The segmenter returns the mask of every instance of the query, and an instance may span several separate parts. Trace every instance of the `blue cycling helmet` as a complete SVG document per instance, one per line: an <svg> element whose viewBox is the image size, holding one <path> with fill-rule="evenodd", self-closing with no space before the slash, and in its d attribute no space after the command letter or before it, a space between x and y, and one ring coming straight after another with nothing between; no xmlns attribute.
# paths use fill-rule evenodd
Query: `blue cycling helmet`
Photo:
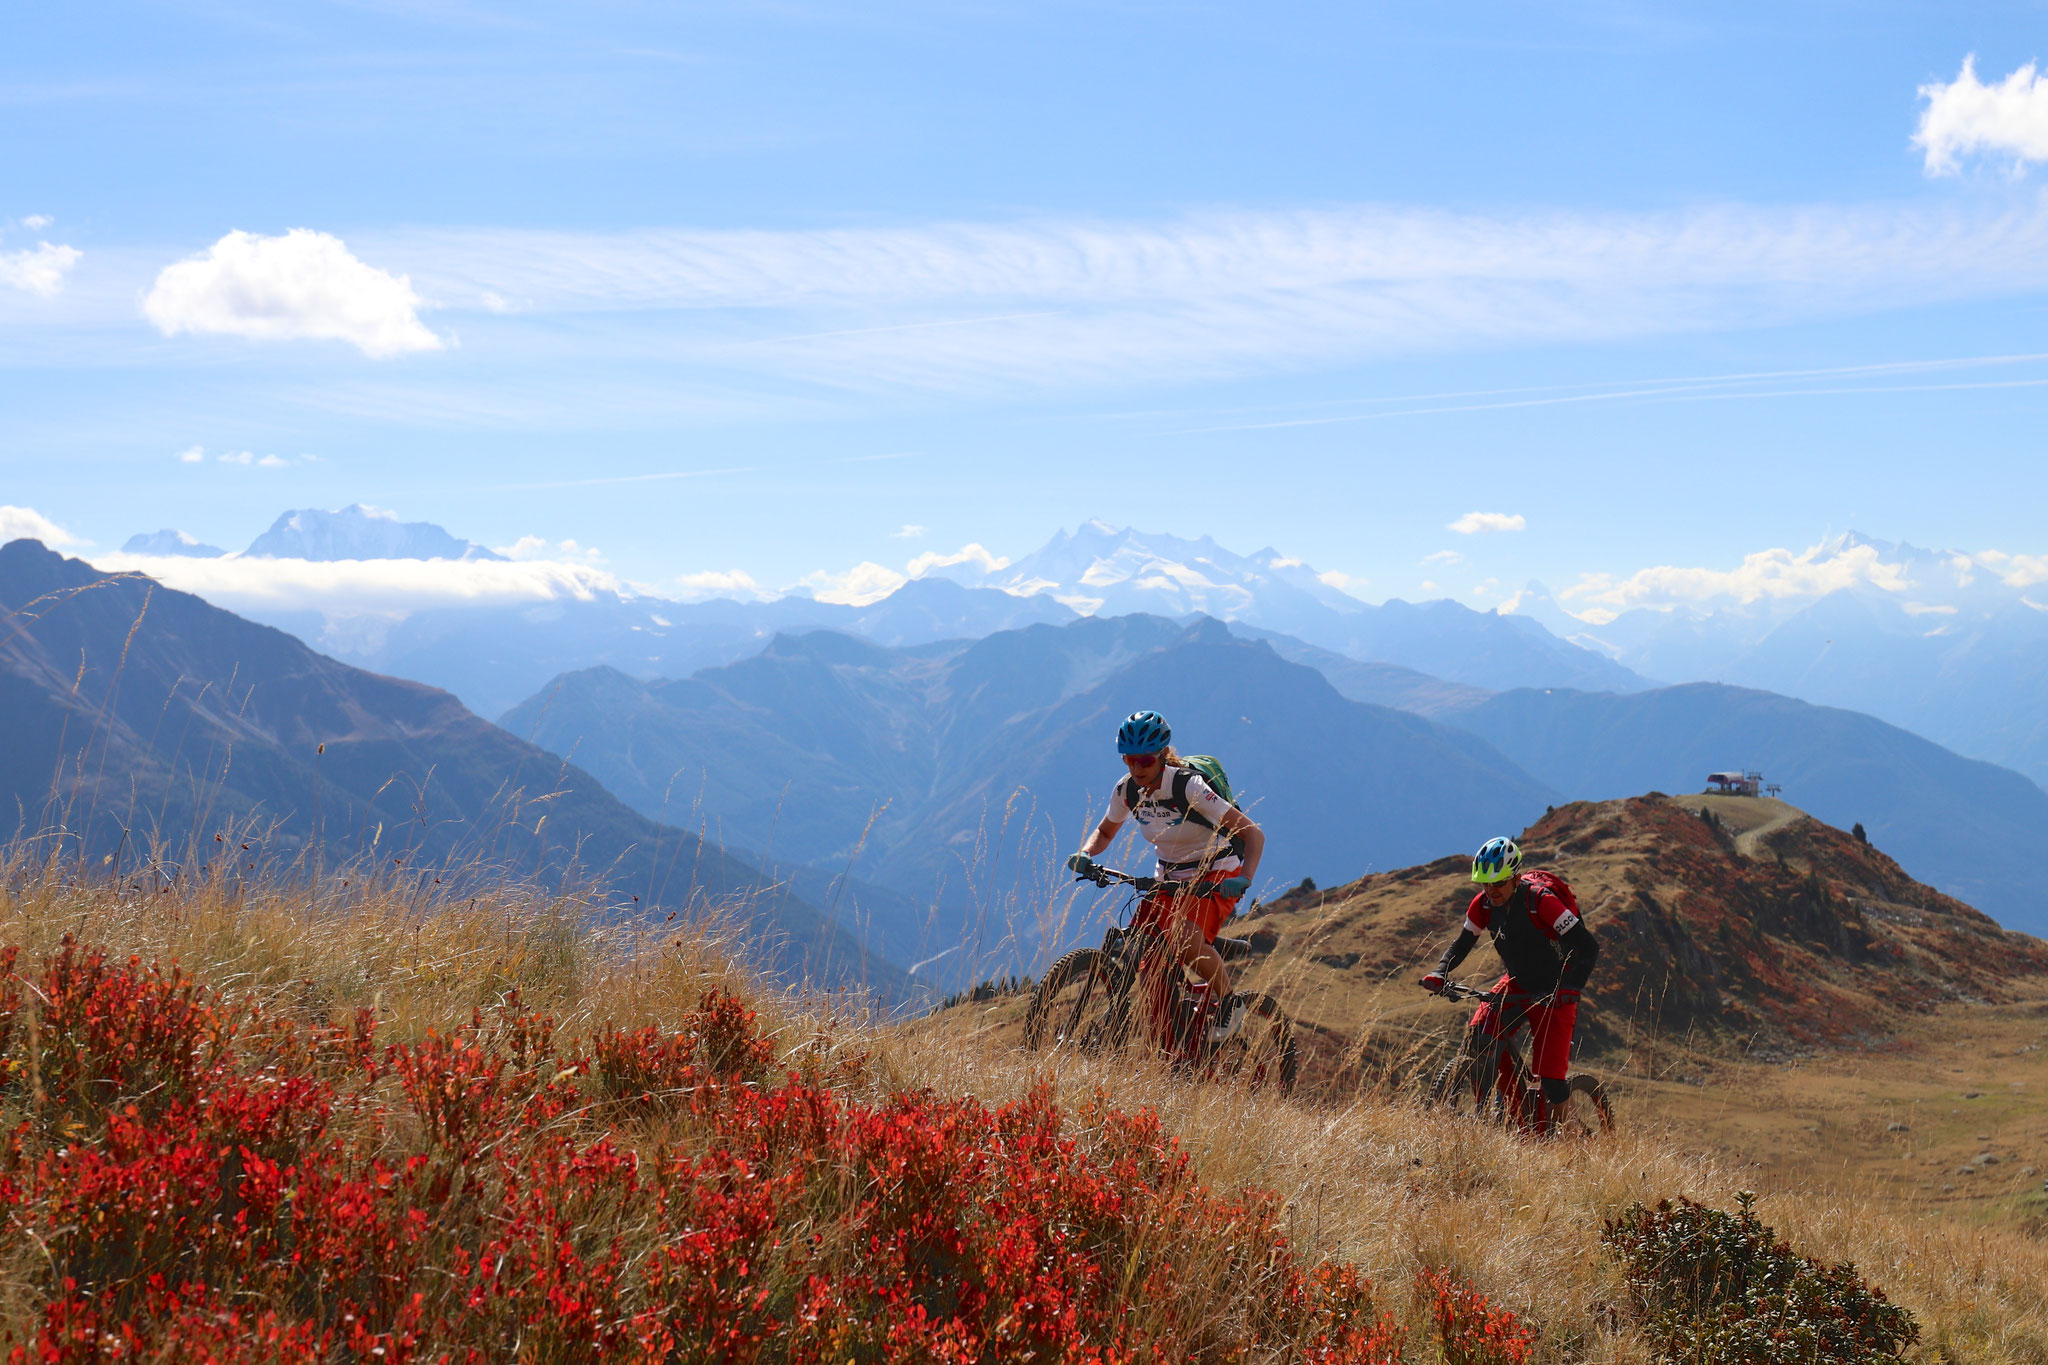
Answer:
<svg viewBox="0 0 2048 1365"><path fill-rule="evenodd" d="M1507 881L1516 876L1522 862L1522 852L1513 841L1505 837L1496 837L1483 844L1474 857L1471 878L1474 883L1489 884Z"/></svg>
<svg viewBox="0 0 2048 1365"><path fill-rule="evenodd" d="M1164 717L1155 711L1145 710L1133 713L1120 724L1117 734L1117 749L1120 755L1132 755L1156 753L1165 749L1171 741L1171 730Z"/></svg>

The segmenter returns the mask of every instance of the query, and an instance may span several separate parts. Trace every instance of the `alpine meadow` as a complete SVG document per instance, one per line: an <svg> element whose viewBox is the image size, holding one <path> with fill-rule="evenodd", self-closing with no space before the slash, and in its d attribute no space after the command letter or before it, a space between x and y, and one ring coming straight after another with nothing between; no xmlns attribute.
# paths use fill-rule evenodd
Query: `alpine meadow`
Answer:
<svg viewBox="0 0 2048 1365"><path fill-rule="evenodd" d="M2039 12L2019 3L1398 6L946 3L649 5L116 3L20 10L0 51L0 991L0 1352L11 1365L1027 1365L2048 1365L2048 412L2048 91Z"/></svg>

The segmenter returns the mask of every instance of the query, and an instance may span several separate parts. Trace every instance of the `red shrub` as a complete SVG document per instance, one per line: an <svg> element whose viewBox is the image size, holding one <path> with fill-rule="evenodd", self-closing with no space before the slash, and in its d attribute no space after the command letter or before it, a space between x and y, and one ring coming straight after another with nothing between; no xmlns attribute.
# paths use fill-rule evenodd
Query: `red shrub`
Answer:
<svg viewBox="0 0 2048 1365"><path fill-rule="evenodd" d="M1525 1365L1534 1358L1536 1335L1514 1314L1495 1306L1465 1282L1440 1269L1420 1269L1414 1288L1428 1309L1445 1365Z"/></svg>
<svg viewBox="0 0 2048 1365"><path fill-rule="evenodd" d="M1069 1120L1044 1089L994 1110L973 1098L908 1093L874 1104L834 1089L816 1067L771 1081L777 1053L741 1000L708 992L675 1032L608 1030L558 1056L552 1020L524 1012L515 996L451 1034L377 1049L372 1021L307 1029L229 1009L180 976L66 945L45 968L37 1034L51 1041L52 1087L13 1139L0 1193L49 1272L38 1340L10 1360L491 1362L510 1358L738 1362L1040 1360L1099 1365L1143 1359L1292 1357L1328 1365L1390 1365L1402 1342L1354 1266L1303 1264L1280 1233L1278 1202L1258 1193L1226 1198L1207 1190L1155 1114L1123 1114L1098 1101ZM1524 1361L1527 1353L1463 1354L1470 1324L1514 1320L1444 1289L1462 1327L1439 1329L1451 1361ZM636 1153L608 1120L659 1107L664 1149Z"/></svg>

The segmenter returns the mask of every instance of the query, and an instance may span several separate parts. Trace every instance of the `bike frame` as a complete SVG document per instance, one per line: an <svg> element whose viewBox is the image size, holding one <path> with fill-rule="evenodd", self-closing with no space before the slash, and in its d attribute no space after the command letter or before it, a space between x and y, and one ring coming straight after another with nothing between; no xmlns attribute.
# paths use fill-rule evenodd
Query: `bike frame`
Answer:
<svg viewBox="0 0 2048 1365"><path fill-rule="evenodd" d="M1152 892L1180 885L1153 877L1134 877L1113 869L1097 868L1097 875L1082 878L1099 886L1128 885L1137 893L1129 925L1111 928L1104 936L1103 953L1119 962L1119 974L1128 976L1117 991L1121 1008L1128 1007L1131 991L1142 983L1144 1019L1148 1040L1178 1061L1193 1063L1206 1054L1208 1026L1215 1004L1205 982L1191 985L1173 954L1159 913L1148 913Z"/></svg>
<svg viewBox="0 0 2048 1365"><path fill-rule="evenodd" d="M1523 1131L1532 1131L1538 1123L1540 1111L1533 1111L1529 1102L1531 1075L1517 1045L1517 1035L1528 1023L1526 1015L1498 1028L1492 1036L1483 1040L1483 1049L1474 1052L1471 1080L1476 1110L1486 1110L1489 1090L1494 1093L1496 1112ZM1447 982L1441 994L1454 1000L1483 1002L1500 1008L1504 998L1503 992L1482 990L1454 982Z"/></svg>

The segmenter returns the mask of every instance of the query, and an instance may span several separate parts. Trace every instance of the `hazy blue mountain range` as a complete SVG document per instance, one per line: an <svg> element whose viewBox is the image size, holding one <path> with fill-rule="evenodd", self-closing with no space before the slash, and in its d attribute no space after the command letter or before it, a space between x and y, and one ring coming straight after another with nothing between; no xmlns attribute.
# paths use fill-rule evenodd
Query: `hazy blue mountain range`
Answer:
<svg viewBox="0 0 2048 1365"><path fill-rule="evenodd" d="M505 727L579 763L644 814L702 829L728 846L845 870L937 908L918 923L877 928L877 947L912 962L964 943L981 971L1017 947L1028 961L1042 944L1079 933L1060 861L1100 816L1120 767L1112 742L1118 719L1143 705L1165 710L1187 749L1222 755L1249 808L1274 834L1261 885L1268 891L1306 876L1330 881L1436 856L1532 818L1557 796L1471 735L1404 712L1347 700L1320 674L1206 619L1190 626L1149 615L1131 615L997 633L981 640L892 649L830 631L776 638L759 656L678 680L640 681L608 668L566 675L505 717ZM1114 855L1135 868L1150 860L1128 845Z"/></svg>
<svg viewBox="0 0 2048 1365"><path fill-rule="evenodd" d="M2048 566L2022 559L1925 550L1850 533L1829 542L1813 567L1817 574L1836 566L1847 583L1824 595L1760 596L1746 602L1723 597L1671 606L1630 610L1597 624L1567 616L1538 584L1522 595L1518 610L1644 674L1672 680L1718 681L1758 688L1869 713L1965 754L2016 769L2040 783L2048 783L2048 589Z"/></svg>
<svg viewBox="0 0 2048 1365"><path fill-rule="evenodd" d="M207 544L180 530L166 528L152 533L139 533L130 537L121 547L124 554L214 558L221 557L228 552L219 547Z"/></svg>
<svg viewBox="0 0 2048 1365"><path fill-rule="evenodd" d="M2040 869L2048 864L2048 793L2019 773L1958 754L1870 716L1758 691L1714 684L1691 684L1627 696L1527 690L1509 691L1446 717L1483 737L1529 772L1573 798L1605 799L1656 790L1699 791L1710 771L1750 766L1784 785L1784 799L1826 822L1846 829L1861 822L1871 840L1918 878L1992 915L2007 927L2048 936L2048 900L2041 891Z"/></svg>
<svg viewBox="0 0 2048 1365"><path fill-rule="evenodd" d="M971 561L932 571L971 584L1047 596L1094 615L1146 612L1175 617L1200 614L1259 630L1281 633L1355 660L1399 665L1446 680L1484 688L1543 686L1626 691L1654 685L1608 657L1561 640L1532 618L1477 611L1452 601L1366 603L1325 582L1313 568L1269 548L1247 557L1225 550L1208 537L1191 540L1090 521L1014 564L995 569Z"/></svg>
<svg viewBox="0 0 2048 1365"><path fill-rule="evenodd" d="M535 602L363 610L344 602L245 606L247 612L351 663L447 689L484 714L499 714L561 672L606 665L638 678L677 677L754 655L778 632L827 628L893 646L978 637L1022 626L1144 611L1186 619L1202 613L1229 620L1241 634L1272 637L1283 654L1310 648L1383 670L1347 668L1338 685L1356 698L1429 710L1450 698L1470 699L1436 678L1467 687L1554 686L1630 690L1650 685L1604 655L1560 641L1529 618L1475 611L1453 602L1364 604L1323 581L1311 568L1269 550L1241 557L1214 544L1094 524L1064 533L1018 564L991 571L979 561L936 568L880 599L858 605L822 602L800 591L767 600L676 601L585 581L578 593ZM307 509L287 513L249 548L250 557L496 559L495 553L428 523L408 523L360 506L329 512ZM180 532L132 538L130 553L199 553Z"/></svg>
<svg viewBox="0 0 2048 1365"><path fill-rule="evenodd" d="M219 857L213 834L244 817L276 824L263 848L287 858L318 844L323 861L364 856L488 877L507 870L551 883L567 874L603 874L620 915L744 898L765 954L839 981L861 976L893 994L903 979L803 901L756 870L682 830L657 824L622 805L588 774L483 721L445 692L338 664L285 635L134 575L107 576L27 539L0 549L0 799L17 814L16 836L62 831L67 851L92 860L113 854L130 867Z"/></svg>

